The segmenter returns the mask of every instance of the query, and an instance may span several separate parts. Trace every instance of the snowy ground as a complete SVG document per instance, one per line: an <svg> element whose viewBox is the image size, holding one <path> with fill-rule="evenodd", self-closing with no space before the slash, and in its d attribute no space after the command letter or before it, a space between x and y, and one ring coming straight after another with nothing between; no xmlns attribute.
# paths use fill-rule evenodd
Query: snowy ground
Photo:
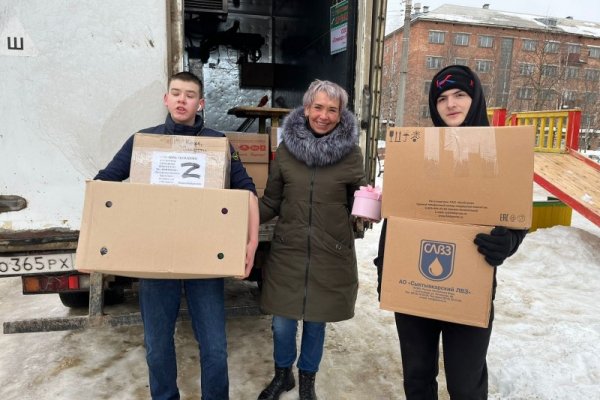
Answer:
<svg viewBox="0 0 600 400"><path fill-rule="evenodd" d="M586 157L587 157L599 163L600 163L600 149L596 149L598 150L580 150L579 152Z"/></svg>
<svg viewBox="0 0 600 400"><path fill-rule="evenodd" d="M543 229L528 235L518 253L498 269L499 286L495 304L496 316L488 358L491 399L600 399L600 314L597 309L600 295L600 229L574 212L572 226ZM0 335L0 399L116 399L121 400L149 398L141 326L114 329L102 328L83 331ZM399 348L392 313L378 309L375 270L371 263L376 253L380 226L376 227L357 243L361 286L355 316L352 320L328 325L325 355L317 379L317 390L320 399L376 400L383 399L403 399ZM255 399L272 374L270 320L269 316L232 318L228 320L228 329L231 399ZM38 317L77 315L62 306L56 295L22 296L19 278L0 278L0 320L9 321ZM176 333L182 399L199 399L199 372L197 348L188 322L181 322ZM105 309L110 313L137 310L134 297L128 304ZM440 380L440 399L448 399L441 367ZM536 186L534 199L545 198L546 192ZM297 390L281 396L282 400L297 399Z"/></svg>

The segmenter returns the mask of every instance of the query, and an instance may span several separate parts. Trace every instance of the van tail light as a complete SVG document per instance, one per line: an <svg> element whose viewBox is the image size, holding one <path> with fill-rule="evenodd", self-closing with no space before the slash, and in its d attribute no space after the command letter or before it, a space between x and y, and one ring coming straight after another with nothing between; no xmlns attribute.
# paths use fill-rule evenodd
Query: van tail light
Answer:
<svg viewBox="0 0 600 400"><path fill-rule="evenodd" d="M74 291L80 291L89 289L89 275L83 275L76 274L72 275L38 275L22 276L22 282L23 294L57 293L59 292Z"/></svg>

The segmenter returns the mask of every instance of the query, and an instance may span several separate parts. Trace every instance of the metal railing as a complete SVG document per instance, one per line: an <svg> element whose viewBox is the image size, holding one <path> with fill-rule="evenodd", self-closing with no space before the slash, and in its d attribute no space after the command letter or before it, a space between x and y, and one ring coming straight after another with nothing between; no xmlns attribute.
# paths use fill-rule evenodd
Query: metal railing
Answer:
<svg viewBox="0 0 600 400"><path fill-rule="evenodd" d="M514 112L507 116L507 110L500 108L490 108L487 112L491 125L496 126L506 126L531 125L535 127L536 131L536 137L534 150L540 152L547 152L562 153L571 150L578 150L580 123L581 125L581 111L577 109L557 111L546 111Z"/></svg>

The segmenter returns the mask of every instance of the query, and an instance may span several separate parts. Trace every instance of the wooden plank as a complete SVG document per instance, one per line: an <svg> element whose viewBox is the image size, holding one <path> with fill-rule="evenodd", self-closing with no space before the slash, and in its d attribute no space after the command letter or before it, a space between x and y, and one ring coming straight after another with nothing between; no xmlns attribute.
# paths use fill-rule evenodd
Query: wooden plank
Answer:
<svg viewBox="0 0 600 400"><path fill-rule="evenodd" d="M251 106L238 106L228 110L227 114L233 115L244 118L249 117L282 117L288 114L293 109L283 108L259 107Z"/></svg>
<svg viewBox="0 0 600 400"><path fill-rule="evenodd" d="M535 153L534 173L536 182L594 223L600 227L600 170L570 154L544 153Z"/></svg>
<svg viewBox="0 0 600 400"><path fill-rule="evenodd" d="M5 230L0 230L0 253L9 253L14 254L24 252L30 252L37 251L41 252L54 251L74 251L78 242L79 231L60 228L51 228L42 230L25 230L21 231Z"/></svg>
<svg viewBox="0 0 600 400"><path fill-rule="evenodd" d="M293 110L285 108L257 107L251 106L238 106L228 110L228 114L243 118L259 118L259 133L266 133L266 119L271 118L271 127L280 127L280 119Z"/></svg>

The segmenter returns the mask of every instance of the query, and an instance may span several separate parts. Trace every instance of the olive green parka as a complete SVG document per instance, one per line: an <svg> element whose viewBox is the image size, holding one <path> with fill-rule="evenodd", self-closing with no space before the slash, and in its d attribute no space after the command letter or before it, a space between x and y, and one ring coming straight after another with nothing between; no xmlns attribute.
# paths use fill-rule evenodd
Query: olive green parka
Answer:
<svg viewBox="0 0 600 400"><path fill-rule="evenodd" d="M319 137L313 134L304 116L304 108L297 108L284 120L282 139L271 167L265 192L259 203L261 223L278 216L270 251L263 273L261 307L264 312L297 320L301 319L314 322L333 322L352 318L358 289L358 279L353 230L350 215L354 191L366 184L361 151L358 145L358 131L355 116L347 110L342 111L341 120L334 130L325 136Z"/></svg>

